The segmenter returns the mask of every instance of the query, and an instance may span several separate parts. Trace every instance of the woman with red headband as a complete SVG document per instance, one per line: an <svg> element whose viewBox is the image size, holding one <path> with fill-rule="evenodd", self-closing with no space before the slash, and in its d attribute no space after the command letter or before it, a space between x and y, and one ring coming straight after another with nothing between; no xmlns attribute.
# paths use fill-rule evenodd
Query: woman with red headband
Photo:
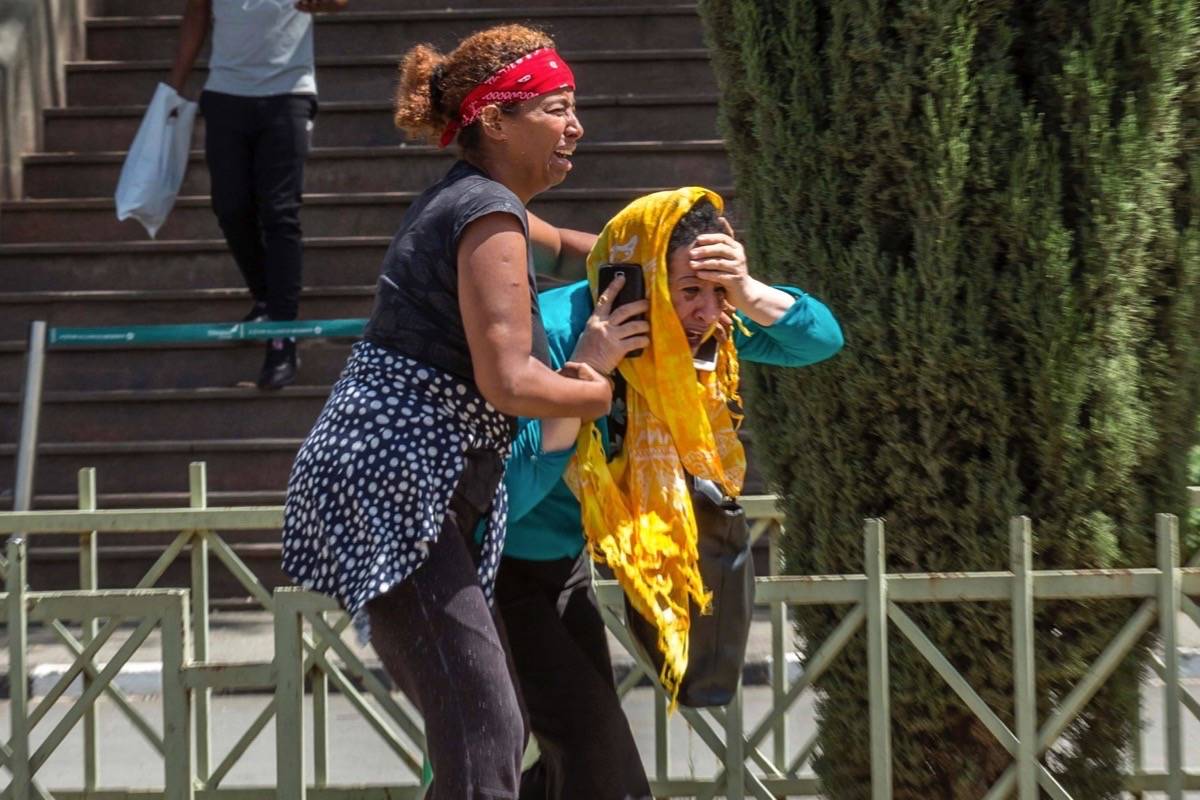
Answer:
<svg viewBox="0 0 1200 800"><path fill-rule="evenodd" d="M525 734L516 689L490 601L506 524L507 498L501 478L518 417L597 417L608 412L611 384L588 366L572 362L557 373L552 371L534 283L534 246L542 254L583 262L593 237L555 229L526 214L529 199L562 181L571 169L571 155L583 130L575 114L573 75L546 35L520 26L501 26L470 36L446 56L424 45L411 49L402 62L395 117L398 128L448 145L457 140L462 158L410 206L384 259L375 305L365 333L297 457L289 482L283 533L283 568L298 584L335 596L370 638L387 671L422 712L434 777L429 798L517 798ZM470 534L481 519L487 528L479 545Z"/></svg>

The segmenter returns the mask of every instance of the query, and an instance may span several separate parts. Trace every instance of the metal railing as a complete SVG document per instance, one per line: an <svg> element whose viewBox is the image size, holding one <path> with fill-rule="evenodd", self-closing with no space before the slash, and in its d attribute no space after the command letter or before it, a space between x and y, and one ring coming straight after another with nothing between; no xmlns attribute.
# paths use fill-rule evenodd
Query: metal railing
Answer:
<svg viewBox="0 0 1200 800"><path fill-rule="evenodd" d="M329 597L295 589L268 591L217 532L279 528L281 507L207 508L204 465L192 465L190 509L95 510L95 472L80 471L80 510L0 513L0 535L20 533L9 541L4 604L10 663L11 735L0 748L0 764L14 777L2 797L77 800L100 796L95 700L106 695L163 758L163 791L113 794L120 797L235 798L261 795L262 789L228 788L224 779L273 717L276 731L277 796L416 798L423 792L423 740L419 718L402 697L392 693L341 638L349 620ZM1158 564L1150 569L1035 571L1030 560L1032 534L1028 519L1013 519L1008 571L942 574L888 574L883 557L884 524L876 519L866 522L864 573L832 576L772 576L757 579L757 602L770 607L773 661L770 710L760 719L748 719L741 691L727 708L679 711L722 767L716 776L678 776L671 762L666 700L656 682L653 790L658 797L819 797L817 778L801 772L817 748L815 736L793 749L786 735L785 717L864 627L868 656L873 800L891 798L888 630L893 627L906 638L1012 756L1012 765L986 797L1034 800L1040 790L1056 800L1071 798L1040 761L1127 655L1157 625L1162 654L1153 665L1163 679L1165 771L1148 773L1137 763L1124 780L1130 792L1163 791L1173 800L1200 787L1200 774L1183 769L1182 709L1200 717L1200 704L1181 686L1177 623L1181 612L1200 624L1200 556L1181 567L1175 517L1157 517ZM943 655L904 609L912 604L1008 602L1012 610L1015 689L1013 701L1015 729L1008 727ZM1054 709L1037 709L1033 687L1034 603L1041 600L1102 600L1123 598L1143 601L1072 692ZM229 664L209 660L208 564L215 556L273 618L274 650L272 660ZM329 779L329 684L343 694L412 775L411 782L380 787L336 786ZM132 591L98 591L96 581L97 543L105 535L175 532L177 536ZM32 593L25 588L25 539L51 533L79 534L80 591ZM155 626L162 630L163 724L160 736L112 680ZM216 765L212 757L212 692L251 690L272 692L272 700ZM30 707L26 642L31 621L43 623L74 656L74 662L37 705ZM786 674L789 606L826 605L847 608L833 634L809 652L798 677ZM74 725L84 726L84 790L51 790L37 777L50 755ZM625 629L619 587L603 581L598 586L605 623L639 665L619 686L623 694L652 672ZM31 754L32 733L74 678L83 677L83 693ZM757 535L776 533L781 521L771 498L743 498ZM169 565L186 553L191 563L191 589L153 589ZM137 625L113 658L101 664L96 656L119 628ZM311 687L312 734L309 742L303 725L306 680ZM303 773L310 752L314 778L310 789ZM64 622L78 623L78 637Z"/></svg>
<svg viewBox="0 0 1200 800"><path fill-rule="evenodd" d="M108 347L149 346L167 344L192 344L204 342L234 342L259 341L277 337L306 338L356 338L362 335L366 320L359 318L347 319L148 325L93 327L50 327L42 319L30 322L27 338L25 379L23 384L17 450L13 511L26 511L32 508L44 380L48 351L64 347Z"/></svg>
<svg viewBox="0 0 1200 800"><path fill-rule="evenodd" d="M206 468L201 462L190 466L190 509L98 511L95 507L95 472L80 470L80 511L20 512L0 515L0 534L21 533L10 541L10 551L19 553L24 564L25 538L50 533L80 534L80 592L27 593L10 557L4 566L8 592L3 601L16 605L51 598L74 609L82 628L80 640L56 620L51 631L75 656L75 661L46 694L39 709L60 698L75 677L84 676L85 692L76 705L84 708L84 793L54 792L55 799L81 797L98 788L99 761L92 701L104 691L156 751L164 755L164 742L114 682L114 658L102 673L93 660L124 620L113 617L100 629L88 598L99 596L96 565L99 537L114 533L132 534L177 533L134 589L149 593L176 559L189 557L191 610L178 673L187 696L181 716L164 717L164 729L191 731L189 750L195 757L186 763L164 761L166 797L192 797L191 791L173 795L168 777L183 768L187 786L210 792L221 788L226 777L274 717L281 753L291 732L301 736L301 726L292 724L298 710L279 703L287 684L276 677L291 672L278 653L271 661L232 663L210 661L209 563L215 557L263 609L275 615L275 631L288 629L282 621L292 617L292 592L269 592L229 544L215 532L278 529L283 516L281 507L208 509ZM356 706L415 775L412 790L421 786L423 742L415 713L403 707L339 638L350 618L329 605L331 622L321 621L321 613L309 617L325 636L318 641L309 635L301 637L303 660L297 658L295 667L311 677L316 731L328 729L328 690L330 680ZM219 764L212 760L212 691L275 691L276 697L248 726ZM12 666L13 742L26 740L43 715L20 716L21 698L29 690L22 676ZM325 787L329 754L320 735L314 749L317 787ZM10 665L24 664L26 656L10 632ZM387 712L389 721L370 705L355 685L362 685ZM392 726L398 724L415 743L418 753L415 757ZM303 761L280 768L280 787L287 786L287 771ZM335 664L326 653L332 649L343 659ZM45 761L30 764L30 777ZM46 743L52 748L62 741L59 735ZM167 668L164 638L164 693ZM300 796L280 789L280 797Z"/></svg>
<svg viewBox="0 0 1200 800"><path fill-rule="evenodd" d="M747 731L739 697L724 711L680 709L726 766L713 781L674 781L659 771L655 794L709 799L724 791L726 797L820 797L818 781L798 774L817 749L817 733L794 752L786 744L783 716L824 673L859 631L866 628L870 713L871 799L888 800L892 797L888 627L897 628L1014 760L984 799L991 800L1017 796L1023 800L1038 800L1039 788L1054 800L1071 800L1071 796L1040 761L1157 620L1163 655L1152 659L1152 667L1164 681L1166 771L1151 773L1138 763L1124 781L1130 792L1165 791L1171 800L1181 800L1184 789L1200 790L1200 774L1184 770L1182 714L1184 706L1200 720L1200 703L1181 686L1178 623L1180 611L1200 625L1200 608L1188 595L1200 595L1200 553L1184 568L1179 563L1177 519L1171 515L1157 516L1158 567L1120 570L1036 571L1032 568L1030 521L1022 516L1011 521L1011 569L1003 572L887 574L883 555L884 527L881 520L866 521L864 574L758 578L755 602L771 606L773 621L785 617L786 606L827 605L849 607L825 642L810 650L802 673L789 683L774 670L771 710ZM1007 602L1012 608L1015 731L1009 728L905 611L906 604ZM1140 598L1141 604L1065 699L1038 722L1033 661L1035 600L1106 600ZM600 587L606 622L630 652L637 652L618 614L623 605L618 586ZM771 758L760 749L768 734L775 736ZM782 630L774 623L772 634L777 649Z"/></svg>

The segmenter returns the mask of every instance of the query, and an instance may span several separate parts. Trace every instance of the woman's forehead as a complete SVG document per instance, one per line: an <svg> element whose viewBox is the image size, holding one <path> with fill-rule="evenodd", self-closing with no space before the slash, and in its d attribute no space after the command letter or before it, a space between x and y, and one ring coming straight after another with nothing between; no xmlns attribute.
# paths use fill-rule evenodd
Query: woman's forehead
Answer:
<svg viewBox="0 0 1200 800"><path fill-rule="evenodd" d="M574 102L575 94L573 90L564 88L545 93L533 98L533 102L539 103L550 102L561 100L565 100L569 102Z"/></svg>
<svg viewBox="0 0 1200 800"><path fill-rule="evenodd" d="M667 262L668 268L668 278L672 281L686 277L694 277L694 273L689 266L691 243L679 246L668 254Z"/></svg>
<svg viewBox="0 0 1200 800"><path fill-rule="evenodd" d="M698 277L690 266L690 251L692 243L678 247L668 256L668 280L670 284L704 286L715 282Z"/></svg>

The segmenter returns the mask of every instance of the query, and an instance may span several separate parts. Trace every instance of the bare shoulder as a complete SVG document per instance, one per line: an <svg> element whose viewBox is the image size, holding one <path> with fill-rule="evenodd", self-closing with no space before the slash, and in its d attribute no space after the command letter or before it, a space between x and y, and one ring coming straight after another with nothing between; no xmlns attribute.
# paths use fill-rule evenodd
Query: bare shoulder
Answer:
<svg viewBox="0 0 1200 800"><path fill-rule="evenodd" d="M490 269L514 268L519 267L523 275L527 265L527 249L525 233L520 221L512 214L504 212L494 212L473 221L464 228L458 244L457 261L460 268L475 269L485 268Z"/></svg>

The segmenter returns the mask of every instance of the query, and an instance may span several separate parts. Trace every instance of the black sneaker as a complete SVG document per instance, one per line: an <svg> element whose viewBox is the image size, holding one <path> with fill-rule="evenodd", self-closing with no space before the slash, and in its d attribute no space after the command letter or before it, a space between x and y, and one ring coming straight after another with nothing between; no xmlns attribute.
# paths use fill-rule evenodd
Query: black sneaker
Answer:
<svg viewBox="0 0 1200 800"><path fill-rule="evenodd" d="M255 301L250 310L241 320L243 323L254 322L265 322L269 320L266 303L261 301Z"/></svg>
<svg viewBox="0 0 1200 800"><path fill-rule="evenodd" d="M290 385L294 382L299 364L296 349L296 339L288 337L267 340L266 355L256 384L260 389L275 390Z"/></svg>

